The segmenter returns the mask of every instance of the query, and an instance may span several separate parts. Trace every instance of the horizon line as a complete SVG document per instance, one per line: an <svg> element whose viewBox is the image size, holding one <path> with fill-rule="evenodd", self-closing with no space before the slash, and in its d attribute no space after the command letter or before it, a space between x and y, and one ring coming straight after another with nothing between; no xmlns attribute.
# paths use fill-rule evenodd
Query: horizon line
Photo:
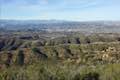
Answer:
<svg viewBox="0 0 120 80"><path fill-rule="evenodd" d="M68 21L79 22L93 22L100 21L98 22L105 21L120 21L120 20L70 20L66 19L68 20L64 19L11 19L4 18L0 19L1 20L7 20L20 21L66 21L70 22Z"/></svg>

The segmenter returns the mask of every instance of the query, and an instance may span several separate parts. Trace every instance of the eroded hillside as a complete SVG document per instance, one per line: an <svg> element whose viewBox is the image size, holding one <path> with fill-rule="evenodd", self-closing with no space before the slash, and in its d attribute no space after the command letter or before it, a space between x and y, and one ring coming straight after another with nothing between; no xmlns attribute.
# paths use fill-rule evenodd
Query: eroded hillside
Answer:
<svg viewBox="0 0 120 80"><path fill-rule="evenodd" d="M61 33L57 34L53 33L39 34L41 33L32 33L26 34L22 32L23 33L18 32L20 33L14 33L6 37L3 35L7 35L5 34L1 35L0 44L0 49L1 65L6 65L6 63L10 58L9 63L10 61L9 65L14 64L16 63L17 57L21 50L24 56L24 64L28 64L37 60L46 59L44 60L54 59L57 61L59 61L66 64L66 63L85 64L96 64L115 63L119 63L120 61L119 56L120 58L120 38L119 34L105 33L97 34L90 34L72 33L65 34ZM11 54L11 58L10 56Z"/></svg>

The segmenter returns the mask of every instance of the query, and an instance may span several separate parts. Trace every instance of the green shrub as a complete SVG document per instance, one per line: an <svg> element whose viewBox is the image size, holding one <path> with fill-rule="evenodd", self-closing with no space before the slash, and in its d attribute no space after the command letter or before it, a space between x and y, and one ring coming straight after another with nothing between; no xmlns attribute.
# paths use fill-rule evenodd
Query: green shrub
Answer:
<svg viewBox="0 0 120 80"><path fill-rule="evenodd" d="M22 66L23 64L24 66L24 56L25 58L23 51L21 50L19 50L18 53L16 61L17 61L17 64Z"/></svg>

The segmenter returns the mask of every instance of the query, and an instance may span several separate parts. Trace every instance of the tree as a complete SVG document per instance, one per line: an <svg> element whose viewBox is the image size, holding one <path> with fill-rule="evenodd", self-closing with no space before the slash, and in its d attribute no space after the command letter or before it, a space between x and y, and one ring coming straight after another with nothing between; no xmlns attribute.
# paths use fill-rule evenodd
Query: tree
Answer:
<svg viewBox="0 0 120 80"><path fill-rule="evenodd" d="M88 42L88 44L92 42L90 41L89 36L88 38L87 36L85 40L87 44Z"/></svg>
<svg viewBox="0 0 120 80"><path fill-rule="evenodd" d="M17 64L22 66L23 64L24 66L24 56L25 58L23 51L21 49L19 52L18 50L17 62Z"/></svg>
<svg viewBox="0 0 120 80"><path fill-rule="evenodd" d="M5 63L6 67L9 67L12 61L12 59L13 55L11 53L7 53L7 59Z"/></svg>

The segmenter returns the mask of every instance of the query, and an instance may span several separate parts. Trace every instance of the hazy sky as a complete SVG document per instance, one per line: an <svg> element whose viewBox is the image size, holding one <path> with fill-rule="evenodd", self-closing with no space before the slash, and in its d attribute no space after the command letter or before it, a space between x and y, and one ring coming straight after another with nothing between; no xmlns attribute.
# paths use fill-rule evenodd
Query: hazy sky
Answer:
<svg viewBox="0 0 120 80"><path fill-rule="evenodd" d="M77 20L81 21L96 20L120 20L120 0L0 0L0 18L3 19L41 19L39 20L46 19L50 19L67 20Z"/></svg>

